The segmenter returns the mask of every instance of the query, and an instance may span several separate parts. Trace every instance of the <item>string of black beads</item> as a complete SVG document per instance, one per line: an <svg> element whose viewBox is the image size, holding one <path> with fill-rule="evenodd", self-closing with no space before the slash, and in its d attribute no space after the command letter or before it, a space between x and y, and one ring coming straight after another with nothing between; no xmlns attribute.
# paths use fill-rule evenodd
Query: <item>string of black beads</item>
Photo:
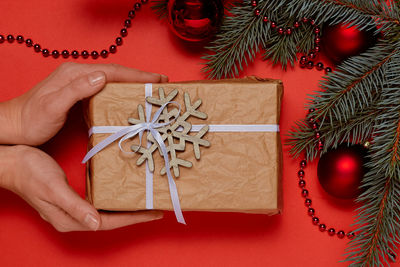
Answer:
<svg viewBox="0 0 400 267"><path fill-rule="evenodd" d="M308 215L311 216L312 223L317 226L321 232L327 232L329 236L336 236L342 240L345 236L350 239L354 238L355 234L350 231L346 233L342 230L336 231L334 227L329 227L324 223L320 221L319 217L316 216L316 212L314 208L312 208L312 202L309 191L306 187L306 182L304 178L305 176L305 169L307 165L306 159L300 160L300 168L297 174L299 179L298 184L301 190L301 195L305 200L305 207L306 205ZM323 148L323 142L321 139L321 135L318 130L318 126L317 122L315 118L311 116L315 111L315 109L310 109L308 116L308 122L312 128L315 132L315 139L317 143L317 148L320 152Z"/></svg>
<svg viewBox="0 0 400 267"><path fill-rule="evenodd" d="M123 45L123 38L128 35L128 28L130 28L132 24L132 21L135 17L136 13L141 9L143 4L147 4L150 0L142 0L135 3L132 8L128 13L128 17L124 20L123 27L120 31L120 34L116 38L114 43L110 45L108 49L104 49L99 52L95 50L89 52L86 50L79 51L75 50L70 51L64 48L61 52L55 49L51 50L47 48L43 48L39 43L34 43L30 37L26 39L21 35L17 35L15 38L13 34L8 34L6 37L0 34L0 45L6 41L11 44L15 42L19 44L25 43L28 48L33 47L34 52L41 53L44 57L48 57L59 58L60 56L65 59L71 57L75 59L80 57L84 59L91 57L92 59L103 58L107 58L111 54L115 54L117 51L117 47Z"/></svg>

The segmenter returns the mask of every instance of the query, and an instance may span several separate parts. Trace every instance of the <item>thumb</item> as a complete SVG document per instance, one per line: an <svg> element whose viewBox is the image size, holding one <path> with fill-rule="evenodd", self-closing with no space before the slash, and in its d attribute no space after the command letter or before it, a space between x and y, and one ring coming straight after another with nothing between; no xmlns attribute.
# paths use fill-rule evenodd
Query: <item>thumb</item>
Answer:
<svg viewBox="0 0 400 267"><path fill-rule="evenodd" d="M78 101L91 96L95 94L101 90L104 86L106 82L106 76L104 72L100 71L96 71L84 75L71 81L71 82L59 90L55 92L51 95L52 101L47 102L53 105L50 110L66 112Z"/></svg>
<svg viewBox="0 0 400 267"><path fill-rule="evenodd" d="M57 198L56 205L67 213L82 225L94 231L98 230L101 224L101 218L99 214L95 208L88 202L80 197L66 182L65 187L62 191L57 193L58 197Z"/></svg>

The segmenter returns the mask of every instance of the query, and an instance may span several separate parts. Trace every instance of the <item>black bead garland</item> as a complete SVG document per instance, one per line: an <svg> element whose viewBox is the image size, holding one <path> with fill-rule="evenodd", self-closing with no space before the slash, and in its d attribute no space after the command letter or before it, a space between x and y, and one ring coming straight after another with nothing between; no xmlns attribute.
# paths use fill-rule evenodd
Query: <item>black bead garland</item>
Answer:
<svg viewBox="0 0 400 267"><path fill-rule="evenodd" d="M314 208L312 208L312 201L309 197L310 193L306 187L306 183L304 179L305 175L305 169L307 165L306 159L301 160L299 165L300 169L297 174L299 180L298 184L301 189L301 196L305 198L305 205L307 209L307 214L312 217L312 223L318 227L319 231L324 232L327 230L329 236L336 236L341 239L345 237L352 240L356 235L352 232L346 233L342 230L337 231L333 228L326 229L328 228L325 223L321 223L319 217L315 216L316 212ZM318 131L318 124L316 120L313 116L313 114L316 110L312 108L308 110L307 120L315 132L315 138L318 145L317 148L319 151L323 149L323 143L321 139L321 135ZM305 61L307 57L303 56L300 60Z"/></svg>
<svg viewBox="0 0 400 267"><path fill-rule="evenodd" d="M308 56L304 55L300 56L299 63L301 68L313 69L314 67L319 71L325 70L326 75L333 70L329 67L324 68L324 65L321 61L315 64L313 60L317 59L317 54L321 50L319 45L321 41L320 35L321 31L319 27L315 25L315 21L313 19L303 18L299 21L294 22L293 28L287 28L279 27L275 21L270 20L267 16L263 16L263 23L268 24L273 29L275 29L279 35L291 35L294 29L300 28L301 23L309 23L314 26L313 32L315 36L314 42L315 46L308 54ZM307 161L305 159L300 162L300 169L297 174L299 181L298 185L301 189L301 196L305 198L305 205L307 208L308 215L312 217L312 223L317 226L321 232L327 231L329 236L336 236L342 240L346 235L349 240L355 237L354 233L350 232L346 234L342 229L336 233L335 228L329 228L328 231L326 224L320 223L320 219L315 216L315 209L311 207L312 205L312 201L309 197L309 192L306 188L306 183L304 179L305 174L304 169L307 165ZM320 139L322 135L318 131L318 125L313 117L308 118L308 120L315 132L315 138L317 142L317 148L320 152L323 148L323 143ZM254 13L256 16L260 16L262 12L258 9L254 9ZM252 1L252 6L257 7L257 1ZM315 109L310 109L309 113L315 112Z"/></svg>
<svg viewBox="0 0 400 267"><path fill-rule="evenodd" d="M84 59L90 58L96 59L100 57L103 58L107 58L109 54L115 54L117 51L117 46L121 46L123 43L122 37L125 37L129 34L127 29L131 27L132 23L132 19L135 19L136 12L140 10L143 4L146 4L150 1L146 0L140 0L134 4L132 9L128 13L128 18L124 20L123 27L120 31L120 35L115 39L115 44L110 45L108 49L103 49L100 53L96 51L89 52L84 50L80 53L76 50L70 51L66 49L58 50L42 49L41 45L33 42L30 38L25 39L22 35L15 36L9 33L6 37L4 35L0 35L0 45L6 41L11 44L15 41L20 44L25 43L27 48L32 47L36 53L41 53L45 57L59 58L60 56L65 59L69 58L70 56L75 59L80 57ZM258 1L253 1L256 6ZM62 51L61 53L58 51Z"/></svg>

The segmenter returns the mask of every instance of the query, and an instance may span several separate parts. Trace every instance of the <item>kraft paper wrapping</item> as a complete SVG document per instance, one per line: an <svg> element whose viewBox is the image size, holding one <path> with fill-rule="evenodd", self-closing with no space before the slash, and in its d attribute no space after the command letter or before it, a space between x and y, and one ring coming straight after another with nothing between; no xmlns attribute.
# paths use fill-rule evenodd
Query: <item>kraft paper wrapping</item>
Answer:
<svg viewBox="0 0 400 267"><path fill-rule="evenodd" d="M193 163L193 168L180 168L180 177L175 179L183 211L204 211L257 213L273 215L281 212L282 203L281 184L281 148L279 132L247 133L227 133L209 132L203 137L211 142L210 148L201 147L201 160L195 159L191 143L187 145L185 152L178 154ZM180 94L174 99L184 107L183 93L188 91L193 102L200 98L203 102L199 109L209 115L206 121L190 117L189 122L196 124L279 124L280 106L283 90L282 81L250 77L245 79L214 81L204 81L158 84L153 84L153 96L158 97L158 88L162 86L167 94L174 89L178 89ZM118 142L114 142L92 158L88 163L87 174L87 192L88 198L98 210L124 211L145 210L146 199L145 192L146 186L145 163L137 167L136 162L140 155L127 156L118 149ZM87 121L89 128L93 126L128 126L128 117L138 118L137 106L145 103L145 85L133 83L110 83L99 93L89 100ZM166 175L160 176L160 170L165 164L157 150L154 154L155 169L154 174L154 209L163 210L173 210ZM89 149L103 140L110 134L94 134L89 141ZM138 144L138 137L123 146L127 151L132 144ZM153 106L152 114L159 108Z"/></svg>

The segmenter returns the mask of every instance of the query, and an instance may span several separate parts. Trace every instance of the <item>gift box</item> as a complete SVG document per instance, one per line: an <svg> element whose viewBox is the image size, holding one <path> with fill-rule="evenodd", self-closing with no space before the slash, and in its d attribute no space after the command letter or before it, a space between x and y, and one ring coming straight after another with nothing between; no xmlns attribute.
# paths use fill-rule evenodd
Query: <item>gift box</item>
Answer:
<svg viewBox="0 0 400 267"><path fill-rule="evenodd" d="M186 133L197 138L200 143L187 142L185 146L173 151L182 164L171 170L176 187L181 209L185 211L241 212L273 215L281 212L282 203L281 184L281 148L279 130L280 105L283 92L282 81L249 77L244 79L153 84L127 83L109 83L103 90L88 101L87 110L87 123L90 129L112 126L122 129L146 121L143 114L150 108L153 117L160 107L154 105L162 94L167 97L176 93L168 107L176 116L180 105L181 110L180 115L185 117L187 107L185 98L189 97L190 103L201 104L193 112L194 116L169 120L181 120L185 127L174 131L176 135L181 135L186 130L186 121L202 130L206 126L209 131L202 132L202 136L198 138L199 131ZM150 209L173 210L169 181L165 172L165 162L158 144L152 156L153 162L143 161L144 153L153 143L146 143L154 138L146 131L140 141L141 133L121 143L122 149L129 152L122 152L118 141L111 142L89 160L87 166L87 197L97 209L113 211L130 211ZM112 134L100 132L91 134L89 141L89 148L93 148ZM164 140L173 166L171 147L179 144L181 139L173 140L173 146L168 147L168 137ZM153 104L145 103L150 94L153 98ZM166 124L161 118L156 122ZM185 166L185 162L189 162L192 166ZM165 130L162 135L169 135ZM155 170L150 170L153 165ZM138 150L139 144L142 150Z"/></svg>

